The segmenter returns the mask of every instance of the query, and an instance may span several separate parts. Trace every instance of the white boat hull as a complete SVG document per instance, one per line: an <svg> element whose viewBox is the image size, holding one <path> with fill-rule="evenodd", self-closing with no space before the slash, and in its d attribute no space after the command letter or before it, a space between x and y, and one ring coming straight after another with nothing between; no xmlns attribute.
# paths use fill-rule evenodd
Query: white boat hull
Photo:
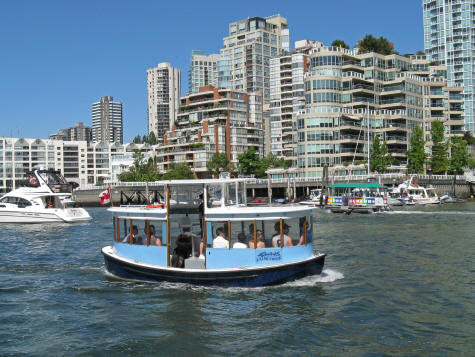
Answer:
<svg viewBox="0 0 475 357"><path fill-rule="evenodd" d="M85 209L79 208L57 209L47 209L39 211L37 210L30 210L23 208L16 209L0 209L0 223L42 223L63 222L70 223L88 221L92 219Z"/></svg>

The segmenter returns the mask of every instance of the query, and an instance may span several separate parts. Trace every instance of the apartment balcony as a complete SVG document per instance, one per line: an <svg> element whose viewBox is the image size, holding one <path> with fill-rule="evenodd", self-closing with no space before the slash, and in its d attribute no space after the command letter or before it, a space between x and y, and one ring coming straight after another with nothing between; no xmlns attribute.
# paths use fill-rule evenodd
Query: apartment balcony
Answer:
<svg viewBox="0 0 475 357"><path fill-rule="evenodd" d="M402 135L386 135L386 140L387 144L402 144L406 145L407 141L407 137Z"/></svg>
<svg viewBox="0 0 475 357"><path fill-rule="evenodd" d="M445 122L446 125L450 125L451 127L454 126L463 126L465 123L463 119L453 120L451 119Z"/></svg>

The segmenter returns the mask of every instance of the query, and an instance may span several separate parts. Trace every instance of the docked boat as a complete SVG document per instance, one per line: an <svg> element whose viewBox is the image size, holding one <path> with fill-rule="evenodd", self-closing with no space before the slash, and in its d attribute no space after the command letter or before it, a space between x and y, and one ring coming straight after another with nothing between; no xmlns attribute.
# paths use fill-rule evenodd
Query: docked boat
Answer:
<svg viewBox="0 0 475 357"><path fill-rule="evenodd" d="M71 196L70 186L58 171L36 170L29 174L29 177L25 187L21 187L6 194L0 199L0 223L35 223L64 222L71 223L91 220L90 216L86 210L77 207Z"/></svg>
<svg viewBox="0 0 475 357"><path fill-rule="evenodd" d="M312 213L315 208L296 205L272 205L248 206L246 200L246 184L244 179L194 180L165 181L163 188L167 204L138 207L109 207L113 217L113 243L102 249L107 271L120 278L143 281L158 282L164 281L227 287L252 287L278 284L314 274L320 274L324 266L325 254L314 252L313 237L313 220ZM170 189L174 185L186 189L201 187L204 200L196 211L191 210L185 214L174 212L170 203ZM216 204L215 197L220 197L220 205Z"/></svg>
<svg viewBox="0 0 475 357"><path fill-rule="evenodd" d="M433 187L424 187L413 181L414 181L414 176L413 176L399 185L393 190L394 194L399 195L400 201L407 205L415 205L436 204L440 204L441 202L440 198Z"/></svg>
<svg viewBox="0 0 475 357"><path fill-rule="evenodd" d="M323 194L322 189L312 189L308 198L308 199L300 201L299 204L303 205L314 206L319 206L323 204L324 204L325 199L325 195Z"/></svg>
<svg viewBox="0 0 475 357"><path fill-rule="evenodd" d="M333 213L349 213L353 212L358 213L365 213L382 212L390 210L384 185L376 183L366 182L356 182L352 183L342 183L334 184L329 186L334 194L328 197L328 206Z"/></svg>

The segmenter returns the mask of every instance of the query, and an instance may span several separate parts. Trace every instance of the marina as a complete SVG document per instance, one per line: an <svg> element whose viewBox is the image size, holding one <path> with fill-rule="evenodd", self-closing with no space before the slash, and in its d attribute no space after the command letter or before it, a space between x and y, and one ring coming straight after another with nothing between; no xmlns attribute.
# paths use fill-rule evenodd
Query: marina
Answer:
<svg viewBox="0 0 475 357"><path fill-rule="evenodd" d="M473 243L475 209L474 201L447 205L407 206L395 211L366 215L335 215L318 208L313 212L313 221L319 223L314 245L328 255L322 274L273 287L255 288L212 288L180 283L143 283L118 279L105 271L101 249L110 244L113 233L111 224L112 216L105 208L88 208L93 220L89 223L48 225L44 224L24 225L4 224L0 233L0 273L2 281L0 300L0 333L4 342L0 345L0 355L125 355L180 354L193 350L199 355L228 355L271 354L278 350L281 355L309 354L314 355L350 354L355 355L471 355L473 348L474 322L473 301L473 270L475 253ZM254 337L249 339L251 329Z"/></svg>

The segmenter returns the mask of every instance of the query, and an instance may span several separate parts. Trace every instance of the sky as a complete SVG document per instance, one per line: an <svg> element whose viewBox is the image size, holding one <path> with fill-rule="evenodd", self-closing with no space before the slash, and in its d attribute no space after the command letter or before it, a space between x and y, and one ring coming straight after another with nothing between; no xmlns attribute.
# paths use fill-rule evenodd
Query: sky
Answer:
<svg viewBox="0 0 475 357"><path fill-rule="evenodd" d="M351 48L368 33L376 37L384 36L392 42L399 53L414 53L423 48L422 0L331 0L314 0L299 2L274 0L208 1L163 1L141 0L137 1L109 0L94 1L90 0L73 1L55 0L19 0L0 2L0 137L47 138L51 134L80 122L91 126L91 104L100 100L101 96L111 96L123 105L124 142L131 141L134 136L147 134L147 111L146 70L166 61L182 71L182 96L188 91L188 71L192 49L204 50L206 54L219 53L223 38L228 35L229 23L256 16L267 17L278 14L286 18L290 29L291 50L295 41L303 39L322 41L329 46L334 39L343 39Z"/></svg>

